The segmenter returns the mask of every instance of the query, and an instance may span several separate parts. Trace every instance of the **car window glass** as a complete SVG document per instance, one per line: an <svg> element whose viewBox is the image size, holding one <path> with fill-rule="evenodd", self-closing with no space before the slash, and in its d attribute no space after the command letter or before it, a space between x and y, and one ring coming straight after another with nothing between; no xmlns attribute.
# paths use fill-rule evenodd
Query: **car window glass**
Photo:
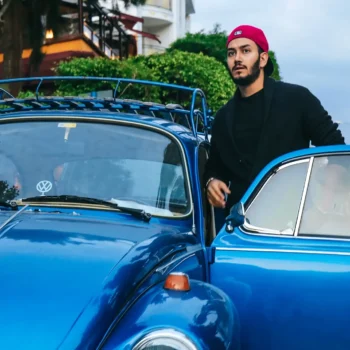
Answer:
<svg viewBox="0 0 350 350"><path fill-rule="evenodd" d="M81 122L69 123L52 120L48 121L31 121L3 124L0 147L0 199L17 199L34 196L69 195L95 198L114 202L121 206L144 210L154 215L170 217L187 215L192 207L189 198L188 179L181 146L173 139L154 130L126 125Z"/></svg>
<svg viewBox="0 0 350 350"><path fill-rule="evenodd" d="M276 174L272 175L267 181L250 206L247 210L246 217L248 223L254 226L272 230L285 231L285 230L294 231L296 223L306 177L309 161L294 163L279 169Z"/></svg>
<svg viewBox="0 0 350 350"><path fill-rule="evenodd" d="M0 153L0 200L2 201L11 200L15 198L18 194L21 187L20 184L20 178L18 170L13 161L2 153Z"/></svg>
<svg viewBox="0 0 350 350"><path fill-rule="evenodd" d="M310 180L306 196L300 228L298 234L302 236L325 236L350 237L350 156L346 155L338 155L340 156L318 157L314 159Z"/></svg>

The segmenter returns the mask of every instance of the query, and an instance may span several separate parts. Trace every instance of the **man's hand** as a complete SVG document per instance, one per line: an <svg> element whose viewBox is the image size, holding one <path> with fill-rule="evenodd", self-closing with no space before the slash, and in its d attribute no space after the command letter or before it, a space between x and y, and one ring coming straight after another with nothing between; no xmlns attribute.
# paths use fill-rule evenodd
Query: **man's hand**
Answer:
<svg viewBox="0 0 350 350"><path fill-rule="evenodd" d="M215 179L214 179L210 181L210 182L207 189L207 196L210 204L218 208L225 208L226 204L225 198L225 194L229 194L231 193L229 189L226 184L222 181Z"/></svg>

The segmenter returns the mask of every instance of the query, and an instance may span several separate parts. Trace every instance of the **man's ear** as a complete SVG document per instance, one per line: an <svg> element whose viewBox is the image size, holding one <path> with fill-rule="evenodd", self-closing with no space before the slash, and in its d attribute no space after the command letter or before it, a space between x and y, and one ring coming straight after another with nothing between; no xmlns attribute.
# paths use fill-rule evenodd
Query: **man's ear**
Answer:
<svg viewBox="0 0 350 350"><path fill-rule="evenodd" d="M265 67L267 64L269 57L267 52L264 52L260 54L260 68L265 68Z"/></svg>

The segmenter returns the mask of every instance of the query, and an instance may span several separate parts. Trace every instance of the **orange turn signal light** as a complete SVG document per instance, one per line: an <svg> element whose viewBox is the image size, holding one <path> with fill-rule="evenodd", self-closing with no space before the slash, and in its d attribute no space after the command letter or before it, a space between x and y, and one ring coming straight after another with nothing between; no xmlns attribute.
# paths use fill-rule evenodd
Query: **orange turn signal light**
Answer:
<svg viewBox="0 0 350 350"><path fill-rule="evenodd" d="M180 291L189 291L190 289L190 284L188 275L184 273L180 272L171 272L167 277L164 284L164 288L169 290Z"/></svg>

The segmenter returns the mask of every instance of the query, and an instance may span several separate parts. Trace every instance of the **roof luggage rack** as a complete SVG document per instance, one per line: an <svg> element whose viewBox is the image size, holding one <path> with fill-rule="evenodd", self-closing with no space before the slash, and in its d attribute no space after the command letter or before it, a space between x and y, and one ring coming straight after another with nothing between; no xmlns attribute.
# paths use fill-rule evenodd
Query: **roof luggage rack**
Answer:
<svg viewBox="0 0 350 350"><path fill-rule="evenodd" d="M0 116L10 113L17 112L45 110L83 110L119 112L145 115L168 120L186 127L193 133L194 137L199 133L204 135L205 139L208 140L209 126L211 119L208 115L208 110L207 101L204 93L201 89L172 84L143 80L123 78L94 77L74 76L53 76L49 77L41 77L8 79L0 80L0 85L4 84L25 83L37 83L35 91L35 97L23 98L16 98L10 94L7 90L0 88ZM121 83L136 84L146 85L189 92L191 96L190 109L184 109L180 104L163 104L152 102L147 102L130 99L124 99L118 98L118 90ZM85 97L69 96L39 96L40 88L43 82L48 82L50 81L81 81L108 82L117 83L113 91L113 97L101 98L89 96ZM196 102L198 97L200 98L200 109L195 109Z"/></svg>

